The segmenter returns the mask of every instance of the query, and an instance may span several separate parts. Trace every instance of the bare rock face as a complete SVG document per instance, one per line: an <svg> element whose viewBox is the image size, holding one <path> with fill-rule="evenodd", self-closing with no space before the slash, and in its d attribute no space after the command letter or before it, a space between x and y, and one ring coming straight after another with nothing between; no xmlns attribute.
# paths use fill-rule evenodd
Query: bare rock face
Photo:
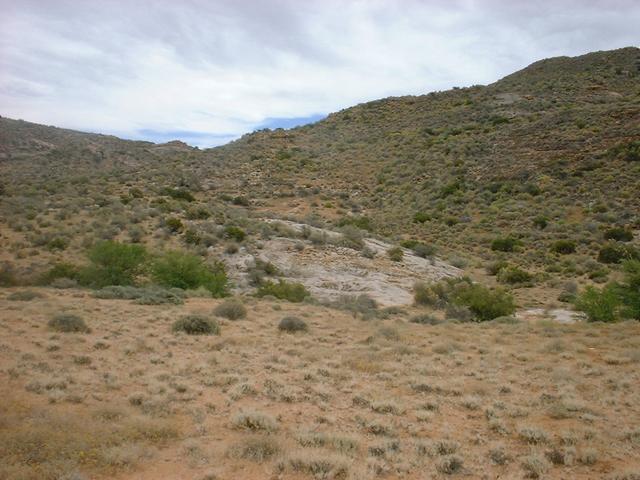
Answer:
<svg viewBox="0 0 640 480"><path fill-rule="evenodd" d="M229 264L229 273L240 290L249 290L248 271L257 259L271 263L279 269L285 279L302 283L319 300L334 300L341 296L367 294L382 306L401 305L411 304L413 300L412 287L418 281L436 281L443 278L460 276L463 271L437 259L425 259L414 254L411 250L403 249L403 258L398 263L389 259L386 253L393 245L371 238L363 239L367 249L374 254L373 258L366 258L359 251L330 243L322 245L314 245L309 241L279 237L275 237L263 242L262 248L256 252L240 252ZM316 234L322 234L329 238L339 237L340 233L291 222L279 221L293 230L309 229Z"/></svg>

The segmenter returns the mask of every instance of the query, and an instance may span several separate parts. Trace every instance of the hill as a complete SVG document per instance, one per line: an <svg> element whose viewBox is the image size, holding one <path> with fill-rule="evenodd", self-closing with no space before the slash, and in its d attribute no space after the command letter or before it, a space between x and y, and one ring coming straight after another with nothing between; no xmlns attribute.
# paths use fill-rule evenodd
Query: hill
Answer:
<svg viewBox="0 0 640 480"><path fill-rule="evenodd" d="M276 216L318 225L354 224L397 242L424 242L479 279L487 267L494 274L496 261L527 272L521 275L537 284L558 285L558 279L605 282L615 265L596 261L603 247L611 246L606 233L617 227L636 235L640 220L638 141L640 137L640 49L627 49L543 60L490 85L436 92L421 96L389 98L352 107L328 116L324 121L290 130L258 131L222 147L201 151L177 142L161 145L120 140L114 137L82 133L0 118L0 152L5 194L2 203L5 221L13 226L16 252L34 242L24 238L27 231L66 236L51 220L42 228L28 227L28 216L42 217L44 212L85 211L92 205L100 205L103 238L117 237L139 221L132 203L125 200L131 188L140 189L148 207L160 199L152 198L165 188L187 188L225 224L231 215ZM184 205L162 203L162 210L185 218ZM66 220L82 233L84 228L67 215Z"/></svg>

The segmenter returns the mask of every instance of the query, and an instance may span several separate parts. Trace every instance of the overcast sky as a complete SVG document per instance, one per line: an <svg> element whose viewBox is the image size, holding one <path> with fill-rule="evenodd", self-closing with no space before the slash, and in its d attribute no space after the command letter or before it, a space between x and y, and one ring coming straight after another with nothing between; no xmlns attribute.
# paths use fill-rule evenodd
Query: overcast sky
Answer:
<svg viewBox="0 0 640 480"><path fill-rule="evenodd" d="M261 127L288 127L316 119L349 105L392 95L419 94L461 86L490 83L541 58L640 45L640 0L394 0L126 0L0 0L0 115L64 127L161 142L177 138L198 146L217 145Z"/></svg>

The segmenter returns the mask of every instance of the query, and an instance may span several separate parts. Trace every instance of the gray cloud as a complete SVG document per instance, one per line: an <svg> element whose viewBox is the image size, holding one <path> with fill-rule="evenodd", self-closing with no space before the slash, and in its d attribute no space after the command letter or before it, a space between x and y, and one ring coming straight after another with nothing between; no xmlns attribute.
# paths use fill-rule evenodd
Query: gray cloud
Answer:
<svg viewBox="0 0 640 480"><path fill-rule="evenodd" d="M125 1L39 0L0 0L0 114L72 128L118 134L130 138L164 139L173 133L202 146L222 142L277 119L297 119L327 113L353 104L390 95L414 94L493 81L540 58L639 45L640 3L632 0L498 1L338 0L244 0Z"/></svg>

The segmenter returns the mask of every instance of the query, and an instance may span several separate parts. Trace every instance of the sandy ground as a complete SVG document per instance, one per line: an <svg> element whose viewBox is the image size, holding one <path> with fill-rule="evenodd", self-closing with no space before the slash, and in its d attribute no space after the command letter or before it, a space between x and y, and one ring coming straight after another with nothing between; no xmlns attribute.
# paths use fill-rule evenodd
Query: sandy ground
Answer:
<svg viewBox="0 0 640 480"><path fill-rule="evenodd" d="M534 321L517 324L448 324L429 326L408 323L412 308L386 319L365 321L342 312L316 306L246 299L248 318L234 322L221 319L219 336L189 336L171 332L171 324L186 313L210 313L219 300L192 299L182 306L144 306L117 300L95 300L86 291L37 289L43 297L27 301L10 301L6 297L17 289L0 290L0 478L148 479L377 478L448 478L450 474L464 478L554 478L589 479L612 478L623 472L640 472L640 407L639 398L640 326L637 322L611 325ZM50 331L46 322L57 312L77 313L90 325L91 333L66 334ZM295 315L309 323L308 333L279 333L277 323L286 315Z"/></svg>

